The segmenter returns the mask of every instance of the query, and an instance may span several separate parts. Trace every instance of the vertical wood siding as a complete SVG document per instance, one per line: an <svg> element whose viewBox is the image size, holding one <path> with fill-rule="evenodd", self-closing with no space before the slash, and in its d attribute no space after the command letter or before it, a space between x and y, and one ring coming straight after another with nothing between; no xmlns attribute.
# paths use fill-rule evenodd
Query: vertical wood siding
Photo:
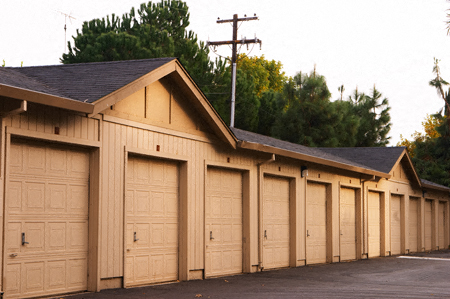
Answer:
<svg viewBox="0 0 450 299"><path fill-rule="evenodd" d="M204 269L204 207L205 161L216 163L227 163L229 158L230 168L234 165L246 166L250 171L250 180L254 189L250 198L251 252L251 265L258 265L258 227L257 164L267 158L267 154L259 156L232 149L214 141L206 142L204 138L193 139L186 137L180 137L107 121L101 121L70 113L65 110L37 105L30 103L28 112L3 119L5 126L54 135L55 127L59 127L59 135L81 140L101 141L102 172L100 185L101 189L100 257L100 273L102 278L123 277L124 233L123 221L124 213L124 146L154 151L159 144L161 152L189 157L189 186L188 221L189 241L188 248L189 270ZM332 184L332 227L339 227L339 184L362 185L359 175L315 165L308 165L309 171L308 178ZM421 189L406 182L392 182L384 180L375 182L367 182L366 185L372 188L403 195L421 197ZM289 160L277 157L275 162L262 166L264 170L297 176L300 172L300 167L305 162ZM332 257L339 255L339 237L338 230L332 230ZM426 196L448 202L448 197L442 192L430 192ZM389 202L387 199L384 208L386 212L384 216L386 231L389 232ZM300 207L299 222L304 223L304 208ZM298 259L304 259L304 239L302 245ZM304 193L304 184L299 184L301 189L300 193ZM298 236L303 238L305 233L303 230ZM389 245L389 235L385 235L386 241ZM367 213L367 208L364 204L364 213ZM445 242L448 247L448 236ZM446 232L448 234L448 218ZM409 205L404 208L408 210Z"/></svg>

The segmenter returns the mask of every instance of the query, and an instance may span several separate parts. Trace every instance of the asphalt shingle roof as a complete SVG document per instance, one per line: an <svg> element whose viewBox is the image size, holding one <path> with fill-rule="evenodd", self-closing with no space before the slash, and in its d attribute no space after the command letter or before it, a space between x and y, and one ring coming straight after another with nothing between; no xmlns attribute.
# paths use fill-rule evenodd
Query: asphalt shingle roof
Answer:
<svg viewBox="0 0 450 299"><path fill-rule="evenodd" d="M91 103L113 92L171 61L176 58L157 58L153 59L134 60L75 64L11 68L11 67L0 68L0 84L10 85L16 87L40 92L84 102Z"/></svg>
<svg viewBox="0 0 450 299"><path fill-rule="evenodd" d="M406 147L356 147L354 148L320 148L321 151L337 156L353 161L371 168L384 173L389 173L392 169L405 148Z"/></svg>
<svg viewBox="0 0 450 299"><path fill-rule="evenodd" d="M450 188L449 188L446 186L435 183L424 179L421 179L422 184L427 185L428 185L439 188L439 189L443 189L448 190L450 191Z"/></svg>
<svg viewBox="0 0 450 299"><path fill-rule="evenodd" d="M292 143L274 138L243 130L235 128L230 128L235 135L238 140L250 142L257 143L278 148L298 153L331 161L353 166L360 167L365 169L378 170L367 165L351 159L351 157L344 157L327 152L320 148L307 147L302 145Z"/></svg>

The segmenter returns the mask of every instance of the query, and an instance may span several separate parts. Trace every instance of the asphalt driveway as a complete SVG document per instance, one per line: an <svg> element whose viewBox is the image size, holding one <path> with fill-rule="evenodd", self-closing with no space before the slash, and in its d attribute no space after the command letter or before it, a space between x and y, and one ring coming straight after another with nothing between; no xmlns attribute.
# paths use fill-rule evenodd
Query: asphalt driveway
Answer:
<svg viewBox="0 0 450 299"><path fill-rule="evenodd" d="M199 281L191 281L137 288L105 290L98 293L86 293L57 298L77 299L86 298L154 298L170 299L189 298L285 298L450 298L450 250L419 254L402 257L390 257L356 261L352 262L309 266L233 276Z"/></svg>

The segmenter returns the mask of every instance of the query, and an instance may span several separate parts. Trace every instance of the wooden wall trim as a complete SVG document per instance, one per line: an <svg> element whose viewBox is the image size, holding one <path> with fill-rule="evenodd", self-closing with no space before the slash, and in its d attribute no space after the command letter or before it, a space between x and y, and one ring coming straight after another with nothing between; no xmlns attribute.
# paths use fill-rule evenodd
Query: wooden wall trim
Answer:
<svg viewBox="0 0 450 299"><path fill-rule="evenodd" d="M69 144L85 146L92 147L101 148L101 141L95 141L89 140L70 137L58 135L39 132L26 130L12 127L6 127L6 133L12 135L35 139L42 140L50 141Z"/></svg>
<svg viewBox="0 0 450 299"><path fill-rule="evenodd" d="M134 121L120 118L109 115L103 115L103 121L109 122L113 123L146 130L154 132L173 136L202 142L211 144L213 143L210 138L195 135L183 132L181 132L153 125L141 123Z"/></svg>
<svg viewBox="0 0 450 299"><path fill-rule="evenodd" d="M357 185L353 184L343 183L339 182L340 189L341 188L357 189L361 189L362 187L361 185Z"/></svg>
<svg viewBox="0 0 450 299"><path fill-rule="evenodd" d="M176 161L183 162L189 162L191 157L180 155L164 152L159 152L161 151L143 149L126 146L125 147L125 152L128 153L155 158L159 158Z"/></svg>

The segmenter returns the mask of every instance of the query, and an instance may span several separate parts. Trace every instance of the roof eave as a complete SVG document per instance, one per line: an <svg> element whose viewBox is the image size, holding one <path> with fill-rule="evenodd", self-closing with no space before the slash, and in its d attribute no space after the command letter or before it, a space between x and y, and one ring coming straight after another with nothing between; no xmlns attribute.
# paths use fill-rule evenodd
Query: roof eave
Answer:
<svg viewBox="0 0 450 299"><path fill-rule="evenodd" d="M302 160L314 163L328 166L349 171L371 175L382 178L390 179L391 175L386 173L364 168L351 165L317 157L287 150L282 149L275 147L253 142L243 141L238 141L238 147L240 148L258 151L268 153L279 155L299 160Z"/></svg>
<svg viewBox="0 0 450 299"><path fill-rule="evenodd" d="M450 192L450 188L443 186L438 186L430 184L423 182L422 183L422 188L424 188L436 190L447 192Z"/></svg>
<svg viewBox="0 0 450 299"><path fill-rule="evenodd" d="M89 114L94 111L94 105L67 98L62 97L40 92L22 88L12 86L4 84L0 84L0 96L22 100L26 101L45 105L79 112Z"/></svg>

